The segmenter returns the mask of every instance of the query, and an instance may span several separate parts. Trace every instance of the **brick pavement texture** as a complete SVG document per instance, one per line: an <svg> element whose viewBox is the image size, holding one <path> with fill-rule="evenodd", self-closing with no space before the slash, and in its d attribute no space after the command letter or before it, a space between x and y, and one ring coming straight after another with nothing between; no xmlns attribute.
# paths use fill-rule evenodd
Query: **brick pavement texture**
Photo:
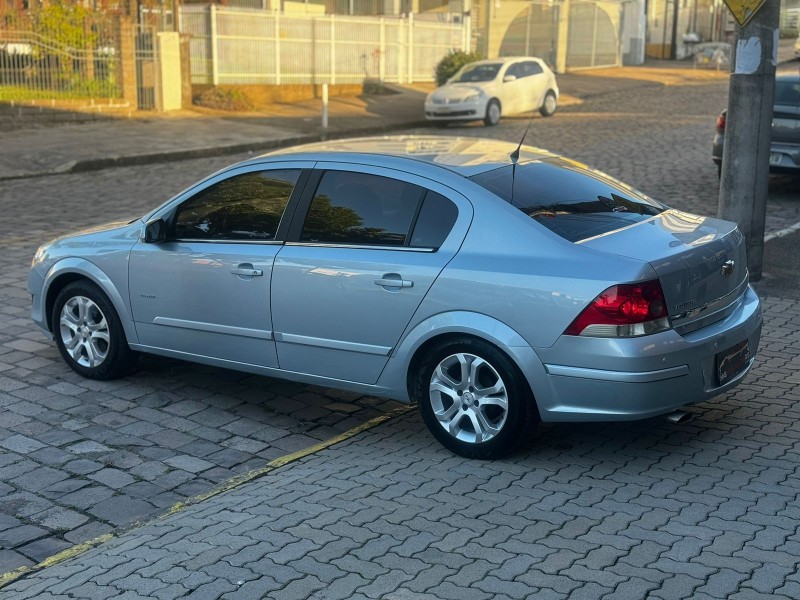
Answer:
<svg viewBox="0 0 800 600"><path fill-rule="evenodd" d="M1 597L178 597L191 591L199 597L248 598L271 592L276 597L515 597L536 592L536 598L561 597L800 597L797 477L798 472L797 383L800 318L793 302L768 297L763 345L756 369L736 392L696 410L701 415L688 426L667 426L657 422L597 427L561 425L542 429L527 452L510 461L488 464L451 458L435 445L415 418L393 424L282 471L221 499L136 531L85 556L15 583ZM218 158L6 182L0 192L0 426L0 571L33 564L69 546L163 512L175 502L207 490L227 478L346 429L396 405L385 401L168 360L144 358L134 374L116 382L91 382L73 374L30 322L25 277L36 244L76 228L136 216L232 159ZM680 209L714 215L718 182L708 154L715 113L725 102L724 84L681 88L644 87L633 94L610 92L548 119L534 119L526 142L564 153L613 174ZM774 232L800 220L796 180L772 177L767 228ZM447 133L519 140L528 120L507 119L498 128L452 127Z"/></svg>
<svg viewBox="0 0 800 600"><path fill-rule="evenodd" d="M201 598L235 600L250 598L375 599L410 600L420 598L605 598L638 599L797 598L800 587L800 508L798 472L800 468L800 378L800 309L789 301L766 299L763 349L746 383L721 399L690 409L696 417L687 425L674 425L659 419L623 424L568 424L543 426L522 451L501 462L470 461L450 455L427 435L416 413L399 419L273 472L256 481L129 532L78 557L27 576L0 590L0 600L50 600L54 598Z"/></svg>

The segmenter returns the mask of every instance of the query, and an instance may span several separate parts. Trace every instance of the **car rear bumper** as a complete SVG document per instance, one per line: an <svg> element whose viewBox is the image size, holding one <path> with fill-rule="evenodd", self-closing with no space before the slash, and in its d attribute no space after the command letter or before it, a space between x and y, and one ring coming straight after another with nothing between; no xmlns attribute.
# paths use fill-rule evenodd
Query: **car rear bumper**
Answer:
<svg viewBox="0 0 800 600"><path fill-rule="evenodd" d="M770 148L770 170L774 172L793 172L800 171L800 144L777 143L773 142Z"/></svg>
<svg viewBox="0 0 800 600"><path fill-rule="evenodd" d="M551 348L536 350L547 374L545 385L533 385L542 421L613 421L642 419L667 413L685 405L699 403L732 389L742 381L753 364L758 347L762 323L759 299L749 286L735 310L725 319L686 335L681 335L673 330L654 335L623 339L564 336ZM744 340L748 341L750 358L738 374L720 386L716 358Z"/></svg>

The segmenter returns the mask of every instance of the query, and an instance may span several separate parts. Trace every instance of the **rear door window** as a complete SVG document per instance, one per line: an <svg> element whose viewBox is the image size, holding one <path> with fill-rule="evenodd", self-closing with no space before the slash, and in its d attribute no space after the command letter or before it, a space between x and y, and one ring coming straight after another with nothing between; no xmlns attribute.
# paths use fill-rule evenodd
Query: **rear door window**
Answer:
<svg viewBox="0 0 800 600"><path fill-rule="evenodd" d="M609 177L562 159L556 159L552 162L536 161L500 168L473 176L472 180L511 204L530 217L567 240L575 242L616 230L647 219L664 211L667 207L630 187ZM512 194L512 179L514 183Z"/></svg>
<svg viewBox="0 0 800 600"><path fill-rule="evenodd" d="M457 218L457 208L450 200L441 195L414 184L396 179L371 174L342 171L326 171L321 178L313 198L300 234L300 242L327 244L412 247L438 249L451 230Z"/></svg>

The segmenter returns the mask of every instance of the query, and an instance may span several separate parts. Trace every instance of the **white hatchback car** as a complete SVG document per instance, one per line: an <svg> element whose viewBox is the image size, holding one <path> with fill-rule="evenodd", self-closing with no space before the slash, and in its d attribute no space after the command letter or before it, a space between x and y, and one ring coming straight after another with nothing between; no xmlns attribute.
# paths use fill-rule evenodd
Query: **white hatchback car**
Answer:
<svg viewBox="0 0 800 600"><path fill-rule="evenodd" d="M496 125L502 115L512 115L537 110L544 116L551 116L557 109L559 92L555 76L543 60L533 57L518 57L483 60L465 65L446 83L427 96L425 103L425 119L438 123L446 124L451 121L484 120L485 125Z"/></svg>

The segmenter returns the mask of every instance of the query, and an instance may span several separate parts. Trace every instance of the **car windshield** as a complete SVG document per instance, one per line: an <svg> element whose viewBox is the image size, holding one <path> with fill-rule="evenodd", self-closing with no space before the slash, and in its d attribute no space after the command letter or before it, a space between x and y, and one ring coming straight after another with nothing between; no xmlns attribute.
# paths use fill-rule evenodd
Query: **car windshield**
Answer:
<svg viewBox="0 0 800 600"><path fill-rule="evenodd" d="M501 66L501 63L490 63L488 64L478 64L465 66L454 78L451 82L458 83L481 82L487 82L495 79Z"/></svg>
<svg viewBox="0 0 800 600"><path fill-rule="evenodd" d="M557 159L552 162L533 161L515 166L513 200L511 187L514 168L509 165L473 176L469 178L511 204L527 215L567 240L575 242L613 231L647 219L664 211L667 207L624 184L600 173L577 166L562 159Z"/></svg>

